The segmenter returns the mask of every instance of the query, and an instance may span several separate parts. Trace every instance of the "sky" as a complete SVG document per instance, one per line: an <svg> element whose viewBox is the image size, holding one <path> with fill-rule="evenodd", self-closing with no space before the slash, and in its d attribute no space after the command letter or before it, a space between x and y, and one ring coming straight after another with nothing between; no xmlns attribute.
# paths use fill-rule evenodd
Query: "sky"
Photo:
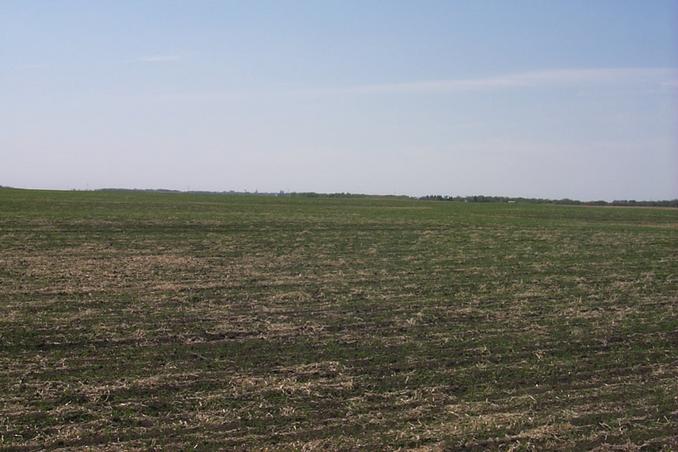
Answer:
<svg viewBox="0 0 678 452"><path fill-rule="evenodd" d="M448 1L124 1L61 1L1 0L0 5L0 185L29 188L90 189L107 187L260 192L301 191L394 194L498 195L593 200L678 198L678 0Z"/></svg>

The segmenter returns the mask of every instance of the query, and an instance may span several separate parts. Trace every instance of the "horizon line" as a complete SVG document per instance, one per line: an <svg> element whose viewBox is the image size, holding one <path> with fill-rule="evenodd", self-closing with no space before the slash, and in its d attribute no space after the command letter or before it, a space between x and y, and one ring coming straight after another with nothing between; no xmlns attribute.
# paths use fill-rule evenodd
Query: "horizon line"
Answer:
<svg viewBox="0 0 678 452"><path fill-rule="evenodd" d="M524 200L557 201L570 201L583 204L605 202L603 203L626 202L646 203L657 202L669 202L678 201L678 197L661 199L616 199L612 200L600 199L590 199L586 200L566 197L558 198L542 197L478 194L471 195L431 193L423 195L375 193L363 193L344 191L327 192L319 191L292 191L282 190L276 191L222 190L181 189L159 188L137 188L115 187L85 188L41 188L8 186L0 185L0 190L50 191L61 192L84 192L121 191L151 192L171 194L186 194L243 195L273 196L306 195L328 196L337 195L373 197L403 197L413 199L420 199L428 197L459 198L485 197L490 198L504 198L508 200Z"/></svg>

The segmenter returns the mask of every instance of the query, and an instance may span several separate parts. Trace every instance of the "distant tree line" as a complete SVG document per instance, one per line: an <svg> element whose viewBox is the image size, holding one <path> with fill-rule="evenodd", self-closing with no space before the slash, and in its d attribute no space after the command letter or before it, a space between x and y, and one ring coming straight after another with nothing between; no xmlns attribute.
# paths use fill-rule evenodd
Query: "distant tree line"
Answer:
<svg viewBox="0 0 678 452"><path fill-rule="evenodd" d="M167 189L138 189L116 188L100 188L91 191L106 192L140 192L163 193L179 193L209 195L245 195L289 197L312 198L396 198L412 199L411 197L403 195L380 195L360 194L344 192L330 193L306 192L287 192L283 191L275 192L260 192L256 190L254 192L246 191L235 191L231 190L227 191L208 191L190 190L186 191Z"/></svg>
<svg viewBox="0 0 678 452"><path fill-rule="evenodd" d="M157 189L104 188L84 191L115 192L145 192L168 193L206 194L221 195L253 195L311 198L381 198L404 199L414 199L434 201L450 201L474 203L525 203L571 205L600 206L656 207L671 207L678 208L678 199L650 201L624 200L615 200L610 202L602 200L592 201L583 201L566 198L560 199L535 198L479 195L467 196L435 195L428 195L417 198L404 195L374 195L344 192L330 193L306 192L289 192L281 191L277 192L239 191L201 191L193 190L185 191L161 188ZM0 189L12 189L14 188L0 185Z"/></svg>
<svg viewBox="0 0 678 452"><path fill-rule="evenodd" d="M328 193L306 192L279 192L278 196L298 197L321 198L388 198L411 199L411 197L404 195L377 195L354 193L344 192Z"/></svg>
<svg viewBox="0 0 678 452"><path fill-rule="evenodd" d="M653 201L619 200L615 200L610 202L601 200L593 201L582 201L565 198L561 199L531 198L517 197L495 196L476 195L470 196L427 195L426 195L419 198L420 200L449 201L480 203L512 203L516 202L525 203L542 203L568 205L616 206L660 207L678 207L678 199Z"/></svg>

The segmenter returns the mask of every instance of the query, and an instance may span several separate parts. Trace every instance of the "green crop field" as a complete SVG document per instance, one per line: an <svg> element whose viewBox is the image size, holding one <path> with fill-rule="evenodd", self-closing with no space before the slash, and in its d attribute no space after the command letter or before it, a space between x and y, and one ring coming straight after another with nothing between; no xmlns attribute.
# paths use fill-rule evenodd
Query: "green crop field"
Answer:
<svg viewBox="0 0 678 452"><path fill-rule="evenodd" d="M0 448L201 449L304 449L481 448L558 449L623 448L678 449L678 209L553 206L545 204L492 204L422 201L393 198L310 198L114 192L57 192L2 189L0 193Z"/></svg>

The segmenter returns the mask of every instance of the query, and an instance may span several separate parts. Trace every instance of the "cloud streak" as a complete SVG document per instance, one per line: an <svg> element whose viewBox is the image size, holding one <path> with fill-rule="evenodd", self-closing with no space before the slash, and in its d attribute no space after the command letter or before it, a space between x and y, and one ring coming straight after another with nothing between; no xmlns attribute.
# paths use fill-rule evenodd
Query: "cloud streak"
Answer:
<svg viewBox="0 0 678 452"><path fill-rule="evenodd" d="M166 63L177 62L181 60L181 56L177 55L152 55L148 56L142 57L136 59L135 62L150 63Z"/></svg>
<svg viewBox="0 0 678 452"><path fill-rule="evenodd" d="M454 79L377 84L357 85L330 91L345 93L367 94L372 93L427 93L462 92L516 88L528 88L544 86L596 84L639 83L659 84L663 86L673 87L678 86L678 68L590 68L586 69L567 69L536 71L488 77L461 79Z"/></svg>
<svg viewBox="0 0 678 452"><path fill-rule="evenodd" d="M274 97L297 98L345 95L400 94L426 94L467 93L514 89L527 89L543 87L628 86L646 86L670 91L678 88L678 68L598 68L543 70L476 78L418 81L394 83L362 84L321 88L281 89L259 90L255 88L232 90L189 92L180 93L174 92L162 96L162 100L195 101L232 101L257 98L269 99ZM153 57L147 62L176 61L165 57Z"/></svg>

